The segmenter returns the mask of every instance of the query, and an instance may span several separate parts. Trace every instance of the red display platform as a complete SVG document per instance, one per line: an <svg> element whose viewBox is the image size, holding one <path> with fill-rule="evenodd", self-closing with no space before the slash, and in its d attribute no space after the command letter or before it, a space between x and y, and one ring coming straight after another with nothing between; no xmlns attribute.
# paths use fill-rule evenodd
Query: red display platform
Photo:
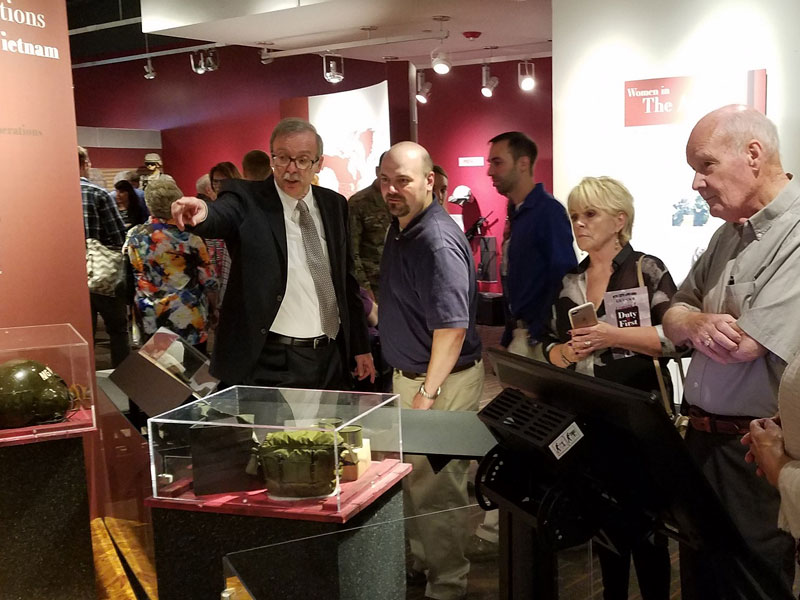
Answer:
<svg viewBox="0 0 800 600"><path fill-rule="evenodd" d="M33 443L44 440L51 440L64 439L81 435L88 432L92 432L96 430L93 417L93 408L79 410L70 415L68 419L63 422L32 426L23 428L5 429L0 429L0 447Z"/></svg>
<svg viewBox="0 0 800 600"><path fill-rule="evenodd" d="M178 497L169 499L149 497L144 503L149 507L250 516L267 517L335 523L343 524L366 508L410 472L413 468L410 464L402 463L395 459L386 459L378 462L374 462L358 481L341 483L341 492L337 502L336 495L327 498L287 501L270 500L265 489L197 497L190 491L182 492ZM364 486L364 480L372 480L372 485Z"/></svg>

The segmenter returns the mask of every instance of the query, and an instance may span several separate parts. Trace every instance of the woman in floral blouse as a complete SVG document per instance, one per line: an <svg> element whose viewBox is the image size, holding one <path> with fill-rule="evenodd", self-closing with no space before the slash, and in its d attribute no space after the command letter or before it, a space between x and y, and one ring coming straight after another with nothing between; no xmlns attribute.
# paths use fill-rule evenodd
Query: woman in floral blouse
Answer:
<svg viewBox="0 0 800 600"><path fill-rule="evenodd" d="M160 327L165 327L178 334L205 354L209 324L215 313L218 286L205 244L199 236L178 229L171 220L170 204L184 195L173 181L160 179L149 183L145 192L145 200L151 216L148 222L130 229L126 243L126 251L134 273L135 287L134 302L142 330L148 338Z"/></svg>
<svg viewBox="0 0 800 600"><path fill-rule="evenodd" d="M634 251L630 244L634 216L633 197L621 183L608 177L586 177L571 192L568 199L568 210L577 244L588 255L575 269L564 276L561 290L554 305L549 335L543 342L544 355L552 364L660 395L658 379L652 357L675 355L675 347L663 334L661 321L677 288L664 263L657 258ZM665 600L669 598L670 578L670 561L666 536L654 533L643 539L631 539L630 533L610 527L606 531L619 553L598 547L604 587L604 600L627 600L630 563L633 556L643 600ZM568 310L589 301L593 302L598 318L598 325L573 329L570 324ZM630 302L639 287L638 264L640 260L645 290L639 290L640 304ZM664 357L660 365L670 400L672 391ZM605 305L613 299L609 294L627 299L616 311Z"/></svg>

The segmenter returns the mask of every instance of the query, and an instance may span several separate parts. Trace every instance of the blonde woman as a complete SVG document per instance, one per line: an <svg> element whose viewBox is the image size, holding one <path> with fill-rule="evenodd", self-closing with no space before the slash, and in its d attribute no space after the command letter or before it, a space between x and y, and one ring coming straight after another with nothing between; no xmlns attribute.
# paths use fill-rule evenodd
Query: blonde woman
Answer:
<svg viewBox="0 0 800 600"><path fill-rule="evenodd" d="M652 358L673 354L675 347L663 334L661 321L677 288L665 266L658 258L635 251L630 244L634 215L633 198L623 184L609 177L586 177L572 190L568 198L568 212L577 244L588 256L573 270L564 276L561 290L554 305L550 332L543 342L544 355L552 364L647 391L659 393L658 379ZM640 589L644 600L665 600L669 597L670 565L666 536L656 535L630 542L623 531L607 531L619 550L617 554L603 548L598 549L603 577L605 600L627 599L631 555L636 567ZM597 325L572 329L568 310L588 302L593 303L598 319ZM626 292L616 311L606 307L607 292ZM639 285L638 268L640 259L645 292L639 289L639 306L631 299ZM669 396L672 392L666 365L666 358L660 364ZM642 326L647 315L650 325Z"/></svg>

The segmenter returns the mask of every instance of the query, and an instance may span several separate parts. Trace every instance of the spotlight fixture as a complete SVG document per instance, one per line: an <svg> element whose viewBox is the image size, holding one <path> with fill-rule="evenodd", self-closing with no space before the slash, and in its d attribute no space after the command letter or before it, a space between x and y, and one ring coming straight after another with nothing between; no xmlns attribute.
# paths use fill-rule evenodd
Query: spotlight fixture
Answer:
<svg viewBox="0 0 800 600"><path fill-rule="evenodd" d="M147 34L144 34L144 38L145 48L147 56L147 61L144 67L145 72L144 79L150 80L155 79L157 74L153 67L149 53L149 44Z"/></svg>
<svg viewBox="0 0 800 600"><path fill-rule="evenodd" d="M144 78L148 80L156 79L157 74L153 66L150 58L147 58L146 64L144 68L145 73Z"/></svg>
<svg viewBox="0 0 800 600"><path fill-rule="evenodd" d="M209 48L206 52L205 65L206 71L211 72L216 71L219 67L219 58L218 53L216 48Z"/></svg>
<svg viewBox="0 0 800 600"><path fill-rule="evenodd" d="M215 48L208 48L210 49L197 51L190 54L190 62L192 70L196 73L201 75L207 72L217 71L219 65L219 58Z"/></svg>
<svg viewBox="0 0 800 600"><path fill-rule="evenodd" d="M452 65L446 53L437 49L431 52L431 62L433 70L438 74L443 75L449 73Z"/></svg>
<svg viewBox="0 0 800 600"><path fill-rule="evenodd" d="M482 83L481 92L485 97L489 98L493 96L493 93L499 82L498 78L490 75L490 68L488 64L484 64L482 67Z"/></svg>
<svg viewBox="0 0 800 600"><path fill-rule="evenodd" d="M446 32L443 27L445 22L449 21L450 17L446 15L437 15L432 18L439 23L439 45L431 53L431 65L433 69L437 74L444 75L450 72L452 65L447 55L441 48L445 39L449 36L449 32Z"/></svg>
<svg viewBox="0 0 800 600"><path fill-rule="evenodd" d="M527 92L533 90L536 84L534 76L534 63L527 61L518 63L518 85L522 90Z"/></svg>
<svg viewBox="0 0 800 600"><path fill-rule="evenodd" d="M272 63L274 60L271 55L272 50L268 48L262 48L259 52L260 62L265 65Z"/></svg>
<svg viewBox="0 0 800 600"><path fill-rule="evenodd" d="M432 86L432 82L426 82L425 79L424 71L419 71L417 74L417 86L416 99L419 103L424 104L428 102Z"/></svg>
<svg viewBox="0 0 800 600"><path fill-rule="evenodd" d="M203 75L206 71L205 56L201 51L196 52L192 52L190 55L190 62L192 70L197 74Z"/></svg>
<svg viewBox="0 0 800 600"><path fill-rule="evenodd" d="M323 74L326 81L333 84L340 83L344 78L343 58L341 55L329 53L324 55L323 56Z"/></svg>

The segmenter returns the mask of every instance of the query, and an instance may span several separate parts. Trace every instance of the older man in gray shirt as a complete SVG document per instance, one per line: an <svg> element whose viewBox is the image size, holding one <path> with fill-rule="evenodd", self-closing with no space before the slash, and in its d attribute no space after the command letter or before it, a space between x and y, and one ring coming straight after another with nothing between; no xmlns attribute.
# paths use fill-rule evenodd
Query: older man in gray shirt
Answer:
<svg viewBox="0 0 800 600"><path fill-rule="evenodd" d="M776 415L778 383L787 362L800 350L800 188L800 183L781 167L776 127L762 114L744 106L732 105L715 110L698 121L687 143L687 161L695 172L693 186L709 205L711 214L728 222L719 228L673 299L673 304L663 319L664 332L677 344L690 344L694 350L684 389L691 425L685 441L759 561L775 579L764 588L774 588L777 583L784 591L780 598L792 598L791 587L794 575L793 540L777 528L779 497L775 489L757 477L754 466L745 463L746 448L739 442L751 419ZM717 598L709 557L681 547L682 598Z"/></svg>

